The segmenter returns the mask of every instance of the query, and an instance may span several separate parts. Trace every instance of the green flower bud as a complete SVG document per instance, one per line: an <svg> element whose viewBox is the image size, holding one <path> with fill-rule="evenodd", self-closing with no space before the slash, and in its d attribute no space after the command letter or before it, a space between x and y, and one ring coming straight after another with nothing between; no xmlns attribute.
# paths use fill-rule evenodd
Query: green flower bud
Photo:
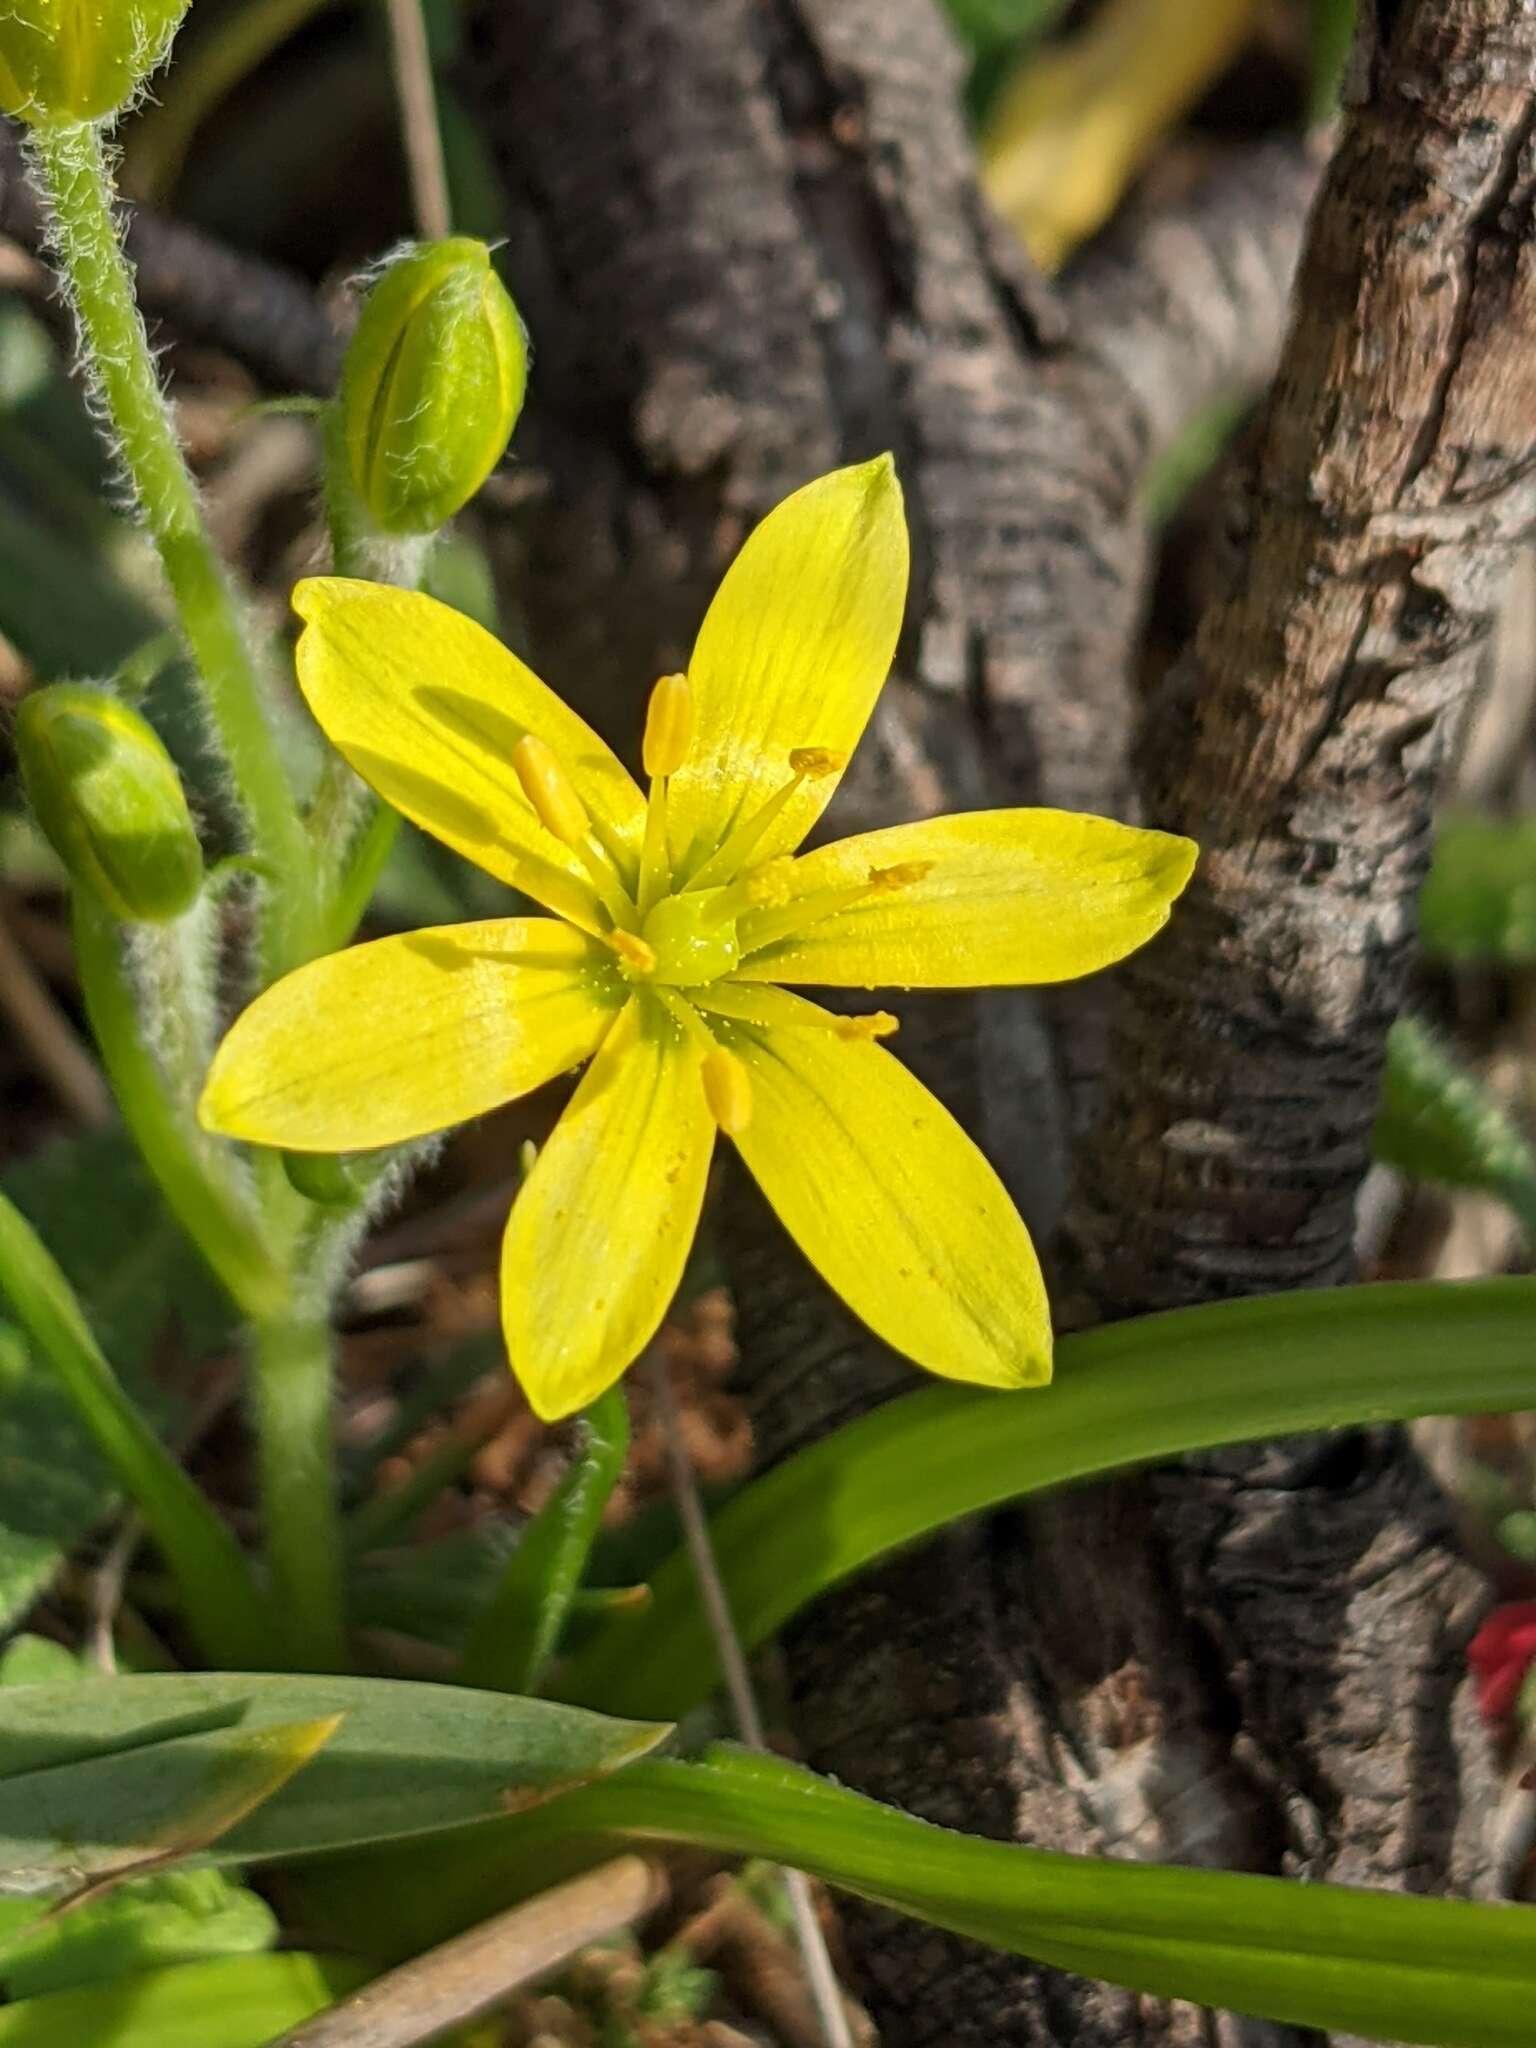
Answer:
<svg viewBox="0 0 1536 2048"><path fill-rule="evenodd" d="M521 409L527 381L527 340L514 304L492 269L488 248L478 240L456 238L413 248L392 262L371 290L347 353L340 395L343 441L352 482L378 532L402 537L433 532L465 506L503 454Z"/></svg>
<svg viewBox="0 0 1536 2048"><path fill-rule="evenodd" d="M0 8L0 109L33 125L105 119L120 112L167 55L190 0L4 0Z"/></svg>
<svg viewBox="0 0 1536 2048"><path fill-rule="evenodd" d="M202 882L202 852L177 771L158 734L138 713L105 690L87 685L58 684L34 692L24 699L16 712L16 750L26 790L39 824L74 882L96 896L114 916L124 920L164 922L184 912L196 898Z"/></svg>

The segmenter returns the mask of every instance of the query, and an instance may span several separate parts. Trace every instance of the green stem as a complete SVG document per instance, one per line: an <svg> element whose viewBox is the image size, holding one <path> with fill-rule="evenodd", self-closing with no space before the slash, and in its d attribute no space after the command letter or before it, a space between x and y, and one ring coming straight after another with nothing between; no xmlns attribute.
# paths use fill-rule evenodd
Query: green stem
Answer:
<svg viewBox="0 0 1536 2048"><path fill-rule="evenodd" d="M217 1665L259 1669L271 1659L272 1625L246 1560L235 1539L132 1402L96 1342L72 1288L21 1212L0 1194L0 1286L37 1354L47 1363L144 1520L177 1583L186 1616L204 1654Z"/></svg>
<svg viewBox="0 0 1536 2048"><path fill-rule="evenodd" d="M312 909L312 857L277 741L262 701L262 688L236 603L203 522L197 490L180 449L152 357L113 214L113 188L99 129L90 123L60 123L30 131L34 169L52 214L54 240L61 271L78 319L86 365L115 432L119 457L160 557L201 681L209 716L257 851L271 876L265 948L268 976L305 957Z"/></svg>
<svg viewBox="0 0 1536 2048"><path fill-rule="evenodd" d="M151 1034L170 1099L191 1125L212 1054L215 1012L213 973L219 911L205 891L184 915L162 923L143 923L127 927L124 935L144 1028Z"/></svg>
<svg viewBox="0 0 1536 2048"><path fill-rule="evenodd" d="M349 944L367 911L385 865L397 839L401 816L388 806L375 800L364 828L358 836L327 914L327 944L338 948Z"/></svg>
<svg viewBox="0 0 1536 2048"><path fill-rule="evenodd" d="M346 1670L348 1663L344 1618L342 1556L336 1502L331 1375L331 1339L326 1315L295 1313L258 1322L252 1330L252 1387L266 1551L273 1597L283 1623L286 1665L319 1672Z"/></svg>
<svg viewBox="0 0 1536 2048"><path fill-rule="evenodd" d="M243 1313L253 1318L272 1313L284 1299L283 1277L263 1241L258 1217L234 1178L234 1160L228 1149L196 1128L189 1111L174 1103L158 1061L146 1041L135 992L126 974L119 928L83 891L76 893L74 927L78 971L87 1015L125 1121L172 1211Z"/></svg>

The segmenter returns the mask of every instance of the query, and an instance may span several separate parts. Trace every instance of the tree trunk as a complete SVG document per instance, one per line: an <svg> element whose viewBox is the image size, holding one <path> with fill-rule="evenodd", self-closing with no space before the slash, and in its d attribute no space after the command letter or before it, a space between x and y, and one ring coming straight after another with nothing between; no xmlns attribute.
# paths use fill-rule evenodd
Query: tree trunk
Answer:
<svg viewBox="0 0 1536 2048"><path fill-rule="evenodd" d="M1126 812L1132 801L1131 658L1146 555L1138 492L1148 464L1207 402L1271 370L1312 176L1300 151L1266 147L1227 166L1172 219L1130 221L1052 293L1032 273L979 198L957 101L959 61L929 0L477 0L466 76L509 195L512 270L539 349L521 504L500 539L538 662L609 728L632 728L650 678L681 663L711 587L750 523L789 488L839 461L894 448L912 511L916 574L898 673L831 820L840 831L1001 799ZM1514 350L1529 339L1529 122L1536 23L1510 0L1403 0L1370 63L1314 229L1301 318L1238 515L1236 576L1145 750L1150 810L1211 846L1194 904L1128 982L1102 1115L1092 1121L1104 1051L1100 992L911 1005L902 1044L982 1138L1042 1233L1059 1212L1072 1131L1092 1124L1066 1239L1077 1316L1341 1275L1383 1034L1401 987L1430 794L1496 587L1490 566L1516 529L1533 416ZM1479 1880L1476 1731L1451 1713L1460 1648L1478 1601L1414 1464L1390 1433L1274 1451L1100 1489L957 1533L824 1601L787 1643L799 1733L814 1764L914 1811L1002 1838L1430 1886ZM856 1908L849 1917L866 1992L889 2043L1286 2041L1298 2034L1131 1999ZM910 1379L825 1293L741 1186L724 1219L762 1456L770 1459Z"/></svg>

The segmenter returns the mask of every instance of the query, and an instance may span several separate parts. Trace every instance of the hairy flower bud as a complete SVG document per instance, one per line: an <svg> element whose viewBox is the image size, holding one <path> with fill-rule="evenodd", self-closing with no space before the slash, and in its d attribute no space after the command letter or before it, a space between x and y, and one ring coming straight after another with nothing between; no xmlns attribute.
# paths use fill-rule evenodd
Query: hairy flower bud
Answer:
<svg viewBox="0 0 1536 2048"><path fill-rule="evenodd" d="M6 0L0 11L0 108L32 125L101 120L119 113L166 57L190 0Z"/></svg>
<svg viewBox="0 0 1536 2048"><path fill-rule="evenodd" d="M34 692L23 700L16 715L15 745L25 787L40 826L75 883L93 893L115 917L133 921L167 921L189 908L202 885L202 853L177 770L157 733L137 712L101 688L60 683Z"/></svg>
<svg viewBox="0 0 1536 2048"><path fill-rule="evenodd" d="M517 309L492 268L488 248L476 239L457 238L412 248L389 265L368 297L346 357L341 390L342 436L352 482L379 532L400 536L426 534L441 526L470 500L503 454L521 409L527 380L527 344Z"/></svg>

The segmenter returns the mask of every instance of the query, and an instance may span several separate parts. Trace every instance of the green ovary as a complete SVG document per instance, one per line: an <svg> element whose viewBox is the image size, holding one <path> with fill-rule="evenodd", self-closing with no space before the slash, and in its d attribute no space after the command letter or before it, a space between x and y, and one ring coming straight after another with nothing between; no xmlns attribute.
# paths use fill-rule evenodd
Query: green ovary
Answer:
<svg viewBox="0 0 1536 2048"><path fill-rule="evenodd" d="M644 922L642 937L656 954L655 981L683 987L697 986L717 980L738 965L740 951L735 918L721 915L720 890L665 897L656 904Z"/></svg>

